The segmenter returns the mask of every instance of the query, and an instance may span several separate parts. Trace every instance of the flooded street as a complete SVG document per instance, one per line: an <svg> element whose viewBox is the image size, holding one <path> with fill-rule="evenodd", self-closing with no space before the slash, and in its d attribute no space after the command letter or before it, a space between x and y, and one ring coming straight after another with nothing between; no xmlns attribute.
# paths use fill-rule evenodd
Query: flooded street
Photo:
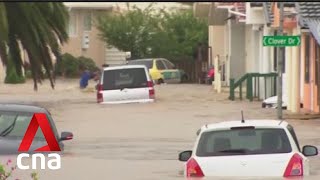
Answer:
<svg viewBox="0 0 320 180"><path fill-rule="evenodd" d="M59 131L72 131L75 139L65 142L66 148L62 161L62 168L56 171L44 170L37 170L41 179L49 180L64 179L89 179L150 180L184 179L181 175L183 164L177 160L179 152L192 149L197 131L203 124L229 120L241 120L241 110L243 110L245 119L275 119L277 112L273 109L261 109L261 102L229 101L227 93L215 94L211 86L185 84L156 86L156 92L157 102L150 104L97 105L95 92L81 92L78 88L78 80L57 81L56 90L51 90L47 81L39 88L39 92L34 92L32 82L21 85L8 85L0 84L0 96L1 102L16 102L33 103L44 106L51 112ZM312 144L320 147L320 120L288 120L295 128L301 146L308 144ZM304 179L320 179L320 156L310 158L312 176ZM27 174L17 169L17 174ZM91 81L90 87L94 85Z"/></svg>

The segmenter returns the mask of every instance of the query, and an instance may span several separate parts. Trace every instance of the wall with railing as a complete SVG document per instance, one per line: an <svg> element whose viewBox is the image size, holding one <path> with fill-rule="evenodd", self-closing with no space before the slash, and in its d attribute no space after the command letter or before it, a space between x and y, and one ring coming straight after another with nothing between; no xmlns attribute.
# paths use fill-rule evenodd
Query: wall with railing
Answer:
<svg viewBox="0 0 320 180"><path fill-rule="evenodd" d="M230 79L230 90L229 99L231 100L235 100L235 93L238 87L239 97L241 101L243 98L243 89L245 85L246 87L246 99L253 101L256 97L256 99L260 100L263 95L264 98L268 98L268 94L272 95L270 96L275 96L276 94L276 83L277 73L247 73L238 80L236 82L235 79ZM264 88L264 95L260 94L260 88L261 82L260 84L261 79L264 83L264 84L262 88ZM272 93L267 93L270 92Z"/></svg>

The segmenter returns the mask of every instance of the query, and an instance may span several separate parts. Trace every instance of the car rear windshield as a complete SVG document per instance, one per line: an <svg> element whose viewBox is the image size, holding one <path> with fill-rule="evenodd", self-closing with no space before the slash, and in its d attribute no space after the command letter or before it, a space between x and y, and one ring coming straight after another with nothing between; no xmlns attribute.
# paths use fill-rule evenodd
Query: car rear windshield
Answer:
<svg viewBox="0 0 320 180"><path fill-rule="evenodd" d="M153 63L153 61L151 60L132 60L127 63L130 65L145 65L148 69L152 69Z"/></svg>
<svg viewBox="0 0 320 180"><path fill-rule="evenodd" d="M291 147L290 142L285 131L282 129L269 128L263 129L247 128L249 129L238 129L215 131L205 132L201 135L198 146L197 150L196 155L201 157L210 156L218 156L241 155L267 154L289 153L292 151Z"/></svg>
<svg viewBox="0 0 320 180"><path fill-rule="evenodd" d="M113 90L127 88L138 88L147 87L147 78L146 73L144 68L130 68L126 69L108 70L104 71L103 78L103 90Z"/></svg>

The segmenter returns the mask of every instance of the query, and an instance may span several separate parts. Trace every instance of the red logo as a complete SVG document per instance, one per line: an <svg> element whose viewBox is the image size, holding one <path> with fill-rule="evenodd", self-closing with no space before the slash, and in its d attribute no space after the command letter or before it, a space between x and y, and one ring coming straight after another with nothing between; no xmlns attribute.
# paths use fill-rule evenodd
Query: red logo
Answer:
<svg viewBox="0 0 320 180"><path fill-rule="evenodd" d="M35 113L32 118L31 122L30 123L19 147L18 151L28 151L30 147L35 136L39 126L41 126L40 127L47 142L47 145L46 145L35 150L37 152L56 151L61 151L60 147L52 130L50 126L50 124L45 113Z"/></svg>

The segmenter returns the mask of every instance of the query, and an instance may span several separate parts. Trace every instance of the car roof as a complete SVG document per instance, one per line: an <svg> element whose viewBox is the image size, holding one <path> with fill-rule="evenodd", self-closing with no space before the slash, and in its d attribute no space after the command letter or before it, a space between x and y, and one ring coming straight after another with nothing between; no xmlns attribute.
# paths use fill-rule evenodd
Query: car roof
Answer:
<svg viewBox="0 0 320 180"><path fill-rule="evenodd" d="M168 60L164 58L145 58L143 59L137 59L131 60L128 62L133 61L147 61L160 60L160 59L163 60Z"/></svg>
<svg viewBox="0 0 320 180"><path fill-rule="evenodd" d="M264 127L269 127L273 128L278 127L283 128L287 127L288 123L286 121L274 120L245 120L244 124L243 122L242 124L241 120L237 120L239 121L225 121L217 123L208 124L202 127L202 129L208 131L218 129L224 129L234 127L243 127L247 126Z"/></svg>
<svg viewBox="0 0 320 180"><path fill-rule="evenodd" d="M148 58L144 59L137 59L131 60L128 62L133 61L151 61L156 59L158 58Z"/></svg>
<svg viewBox="0 0 320 180"><path fill-rule="evenodd" d="M145 68L143 69L147 68L143 65L119 65L121 66L106 67L103 69L104 71L109 70L113 70L124 69L139 68Z"/></svg>
<svg viewBox="0 0 320 180"><path fill-rule="evenodd" d="M17 112L35 113L40 112L44 113L48 113L48 111L44 108L38 106L25 104L8 103L0 103L0 111Z"/></svg>

